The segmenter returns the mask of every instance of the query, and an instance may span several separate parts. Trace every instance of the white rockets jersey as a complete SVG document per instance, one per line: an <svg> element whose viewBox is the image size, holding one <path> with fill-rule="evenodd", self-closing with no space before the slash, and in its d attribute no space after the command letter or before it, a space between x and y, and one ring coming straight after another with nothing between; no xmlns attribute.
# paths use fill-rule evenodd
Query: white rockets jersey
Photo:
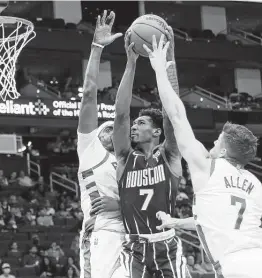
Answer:
<svg viewBox="0 0 262 278"><path fill-rule="evenodd" d="M99 140L98 135L101 129L99 128L88 134L83 134L78 132L78 145L79 167L78 174L81 196L81 205L84 216L83 227L89 221L91 222L90 212L91 208L91 200L92 200L100 196L108 196L119 200L118 187L116 179L116 160L115 156L106 151ZM110 230L120 232L124 232L124 229L120 211L118 212L105 212L98 215L95 217L94 231L101 230L99 229Z"/></svg>
<svg viewBox="0 0 262 278"><path fill-rule="evenodd" d="M220 158L213 161L214 163L214 170L209 179L208 183L201 189L195 193L195 197L193 209L197 230L202 243L205 247L208 256L211 257L211 262L217 262L227 254L239 251L239 250L255 248L262 248L262 229L260 220L262 216L262 187L261 183L253 174L246 170L242 169L239 170L224 159Z"/></svg>

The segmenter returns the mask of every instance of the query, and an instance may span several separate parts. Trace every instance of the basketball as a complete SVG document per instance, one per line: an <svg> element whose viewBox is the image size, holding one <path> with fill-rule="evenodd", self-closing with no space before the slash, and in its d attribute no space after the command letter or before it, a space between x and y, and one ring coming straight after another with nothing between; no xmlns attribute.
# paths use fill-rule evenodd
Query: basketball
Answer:
<svg viewBox="0 0 262 278"><path fill-rule="evenodd" d="M160 17L156 15L151 14L147 14L140 17L135 20L132 24L130 28L131 30L131 36L130 41L135 43L134 44L133 50L138 54L145 57L149 57L148 56L147 52L143 49L143 44L147 45L151 50L152 48L152 36L155 35L156 37L157 43L158 43L162 34L165 34L165 30L168 25L165 20Z"/></svg>

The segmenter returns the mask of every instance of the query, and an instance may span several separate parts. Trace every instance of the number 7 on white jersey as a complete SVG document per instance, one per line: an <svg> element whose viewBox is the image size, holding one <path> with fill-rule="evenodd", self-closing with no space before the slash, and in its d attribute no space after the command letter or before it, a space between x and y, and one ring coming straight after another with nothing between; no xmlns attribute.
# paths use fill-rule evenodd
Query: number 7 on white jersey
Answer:
<svg viewBox="0 0 262 278"><path fill-rule="evenodd" d="M154 194L154 190L152 189L140 189L139 192L140 196L146 195L146 197L142 206L141 210L145 210L147 209L150 202Z"/></svg>

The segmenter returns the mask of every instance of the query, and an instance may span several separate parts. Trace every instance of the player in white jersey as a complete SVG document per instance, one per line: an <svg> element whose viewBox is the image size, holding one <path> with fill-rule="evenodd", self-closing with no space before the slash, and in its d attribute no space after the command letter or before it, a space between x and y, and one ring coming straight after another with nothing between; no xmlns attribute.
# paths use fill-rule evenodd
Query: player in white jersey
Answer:
<svg viewBox="0 0 262 278"><path fill-rule="evenodd" d="M83 226L80 239L80 256L81 278L106 278L117 277L121 278L124 276L120 267L119 258L122 248L122 243L124 239L124 230L122 221L120 215L118 188L116 180L116 161L112 142L113 122L107 122L103 124L98 128L97 93L97 81L102 50L105 46L109 44L122 35L119 33L112 36L111 31L115 17L115 15L112 11L107 17L107 11L105 11L101 19L98 15L97 23L86 73L83 89L83 95L79 117L78 134L78 144L77 148L79 159L79 169L78 173L81 195L81 205L84 215Z"/></svg>
<svg viewBox="0 0 262 278"><path fill-rule="evenodd" d="M195 137L186 115L186 111L183 103L173 89L168 81L166 70L167 63L166 54L169 42L164 47L164 38L163 35L157 47L156 38L153 38L153 52L145 46L143 47L148 51L151 64L156 73L157 84L162 103L172 123L180 152L188 164L190 172L195 195L194 200L194 217L197 231L202 244L219 278L261 278L262 247L262 230L261 226L262 206L262 186L260 181L252 174L243 167L255 158L257 147L257 138L245 126L228 123L224 125L223 130L210 153L204 147ZM161 214L157 216L162 217L164 224L169 221L167 216Z"/></svg>

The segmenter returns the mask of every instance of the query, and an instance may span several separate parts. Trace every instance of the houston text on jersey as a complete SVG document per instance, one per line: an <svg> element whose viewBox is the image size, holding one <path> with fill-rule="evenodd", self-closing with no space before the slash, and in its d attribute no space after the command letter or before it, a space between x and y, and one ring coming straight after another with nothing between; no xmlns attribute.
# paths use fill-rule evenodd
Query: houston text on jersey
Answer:
<svg viewBox="0 0 262 278"><path fill-rule="evenodd" d="M126 188L130 188L137 187L146 186L160 183L161 182L166 180L163 163L154 167L141 170L128 171L127 173L126 184Z"/></svg>

